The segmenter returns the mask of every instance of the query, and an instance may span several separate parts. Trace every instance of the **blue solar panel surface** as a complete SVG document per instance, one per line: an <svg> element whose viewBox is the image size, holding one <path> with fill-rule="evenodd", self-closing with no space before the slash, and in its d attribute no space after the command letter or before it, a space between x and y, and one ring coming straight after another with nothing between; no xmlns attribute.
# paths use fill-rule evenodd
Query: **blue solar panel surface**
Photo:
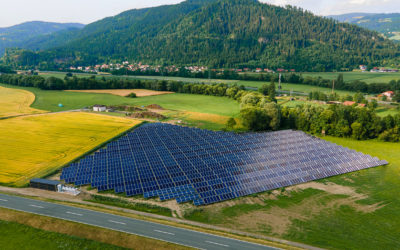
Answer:
<svg viewBox="0 0 400 250"><path fill-rule="evenodd" d="M62 170L61 179L79 186L89 184L101 191L114 189L116 193L124 193L128 196L143 194L145 198L158 197L162 200L176 199L178 203L193 201L194 205L205 205L238 197L355 171L388 164L387 162L319 139L299 131L286 130L275 132L238 134L227 132L218 132L158 123L143 125L96 152Z"/></svg>

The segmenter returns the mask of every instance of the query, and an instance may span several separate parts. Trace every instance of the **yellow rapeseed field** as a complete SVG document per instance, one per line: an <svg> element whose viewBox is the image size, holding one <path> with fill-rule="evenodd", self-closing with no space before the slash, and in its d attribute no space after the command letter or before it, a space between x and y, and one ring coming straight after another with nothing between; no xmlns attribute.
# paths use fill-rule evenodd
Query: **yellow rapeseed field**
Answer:
<svg viewBox="0 0 400 250"><path fill-rule="evenodd" d="M45 111L43 111L31 108L30 109L30 105L35 101L35 95L31 92L19 89L16 89L0 87L0 118L2 117L19 116L17 115L30 114L41 113Z"/></svg>
<svg viewBox="0 0 400 250"><path fill-rule="evenodd" d="M0 183L15 186L22 186L28 183L31 178L44 176L54 171L111 139L136 125L140 124L140 121L129 119L88 113L76 112L66 112L40 115L24 116L0 120Z"/></svg>

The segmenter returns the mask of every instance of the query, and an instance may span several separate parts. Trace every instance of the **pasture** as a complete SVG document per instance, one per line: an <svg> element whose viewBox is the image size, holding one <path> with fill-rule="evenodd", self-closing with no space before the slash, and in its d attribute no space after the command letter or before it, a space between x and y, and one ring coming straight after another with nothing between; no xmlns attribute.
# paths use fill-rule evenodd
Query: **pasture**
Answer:
<svg viewBox="0 0 400 250"><path fill-rule="evenodd" d="M165 95L136 98L129 98L108 94L85 93L81 93L62 91L55 91L41 90L37 88L27 87L20 87L9 85L0 84L0 86L5 86L10 88L14 88L28 90L35 94L36 99L32 106L34 108L55 112L60 111L64 111L83 108L97 104L110 105L129 105L146 106L152 104L158 104L167 109L182 111L189 111L203 113L207 113L228 116L237 116L239 113L239 104L234 100L224 97L207 96L203 95L183 94L178 93ZM65 107L59 107L60 102Z"/></svg>
<svg viewBox="0 0 400 250"><path fill-rule="evenodd" d="M31 178L36 177L42 177L56 170L113 138L128 130L141 122L134 120L88 113L74 112L59 113L27 116L6 119L0 121L0 139L1 143L0 150L0 183L5 185L18 186L26 185Z"/></svg>
<svg viewBox="0 0 400 250"><path fill-rule="evenodd" d="M4 117L19 116L17 115L31 114L40 113L44 111L36 109L31 108L30 106L35 100L35 95L29 91L18 89L6 88L0 86L0 118Z"/></svg>
<svg viewBox="0 0 400 250"><path fill-rule="evenodd" d="M154 96L167 94L171 94L174 92L162 91L158 91L142 89L103 89L99 90L66 90L70 92L90 93L109 94L125 97L132 93L135 93L137 97Z"/></svg>
<svg viewBox="0 0 400 250"><path fill-rule="evenodd" d="M367 83L387 83L391 81L392 80L400 80L400 73L381 73L361 72L343 72L344 81L348 82L358 80L363 81ZM340 73L341 72L319 72L317 73L302 73L303 77L311 76L312 77L320 77L324 79L327 79L332 80L337 79L337 78Z"/></svg>

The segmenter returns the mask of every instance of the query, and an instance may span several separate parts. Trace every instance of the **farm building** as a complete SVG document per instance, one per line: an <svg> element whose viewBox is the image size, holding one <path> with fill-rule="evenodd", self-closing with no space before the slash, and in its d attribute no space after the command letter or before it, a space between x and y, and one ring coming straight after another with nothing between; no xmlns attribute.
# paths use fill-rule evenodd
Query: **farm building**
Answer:
<svg viewBox="0 0 400 250"><path fill-rule="evenodd" d="M58 181L43 179L32 179L30 182L30 187L40 189L51 191L58 191L58 185L60 185L60 182Z"/></svg>
<svg viewBox="0 0 400 250"><path fill-rule="evenodd" d="M106 106L102 105L94 105L93 107L93 111L98 112L105 112L107 108Z"/></svg>
<svg viewBox="0 0 400 250"><path fill-rule="evenodd" d="M383 93L382 94L382 95L387 97L388 100L392 100L393 96L394 96L394 92L392 91L387 91Z"/></svg>

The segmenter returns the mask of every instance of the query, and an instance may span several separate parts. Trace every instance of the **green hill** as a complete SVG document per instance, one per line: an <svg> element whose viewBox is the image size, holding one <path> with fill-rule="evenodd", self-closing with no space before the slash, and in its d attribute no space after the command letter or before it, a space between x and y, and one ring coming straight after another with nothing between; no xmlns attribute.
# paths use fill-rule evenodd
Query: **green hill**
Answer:
<svg viewBox="0 0 400 250"><path fill-rule="evenodd" d="M337 20L341 22L346 22L358 25L358 26L379 32L383 34L390 39L400 41L400 13L382 14L360 13L352 13L348 14L334 16L329 16L332 18Z"/></svg>
<svg viewBox="0 0 400 250"><path fill-rule="evenodd" d="M155 64L200 65L207 65L215 67L239 67L243 66L294 69L298 71L325 71L356 67L360 64L379 65L385 60L396 59L400 54L399 47L376 33L356 26L316 16L311 13L295 7L281 7L260 3L255 0L191 0L178 4L128 11L114 17L110 17L88 25L81 30L68 34L68 39L60 39L56 34L52 39L66 42L52 44L53 48L34 53L27 51L9 51L5 59L6 62L18 65L32 66L39 65L46 70L71 65L92 65L105 62L125 60Z"/></svg>
<svg viewBox="0 0 400 250"><path fill-rule="evenodd" d="M58 31L67 30L78 30L84 26L83 24L73 23L55 23L35 21L33 22L28 22L13 26L5 28L0 28L0 55L3 55L5 49L11 47L33 48L28 45L31 40L44 35L48 35Z"/></svg>

